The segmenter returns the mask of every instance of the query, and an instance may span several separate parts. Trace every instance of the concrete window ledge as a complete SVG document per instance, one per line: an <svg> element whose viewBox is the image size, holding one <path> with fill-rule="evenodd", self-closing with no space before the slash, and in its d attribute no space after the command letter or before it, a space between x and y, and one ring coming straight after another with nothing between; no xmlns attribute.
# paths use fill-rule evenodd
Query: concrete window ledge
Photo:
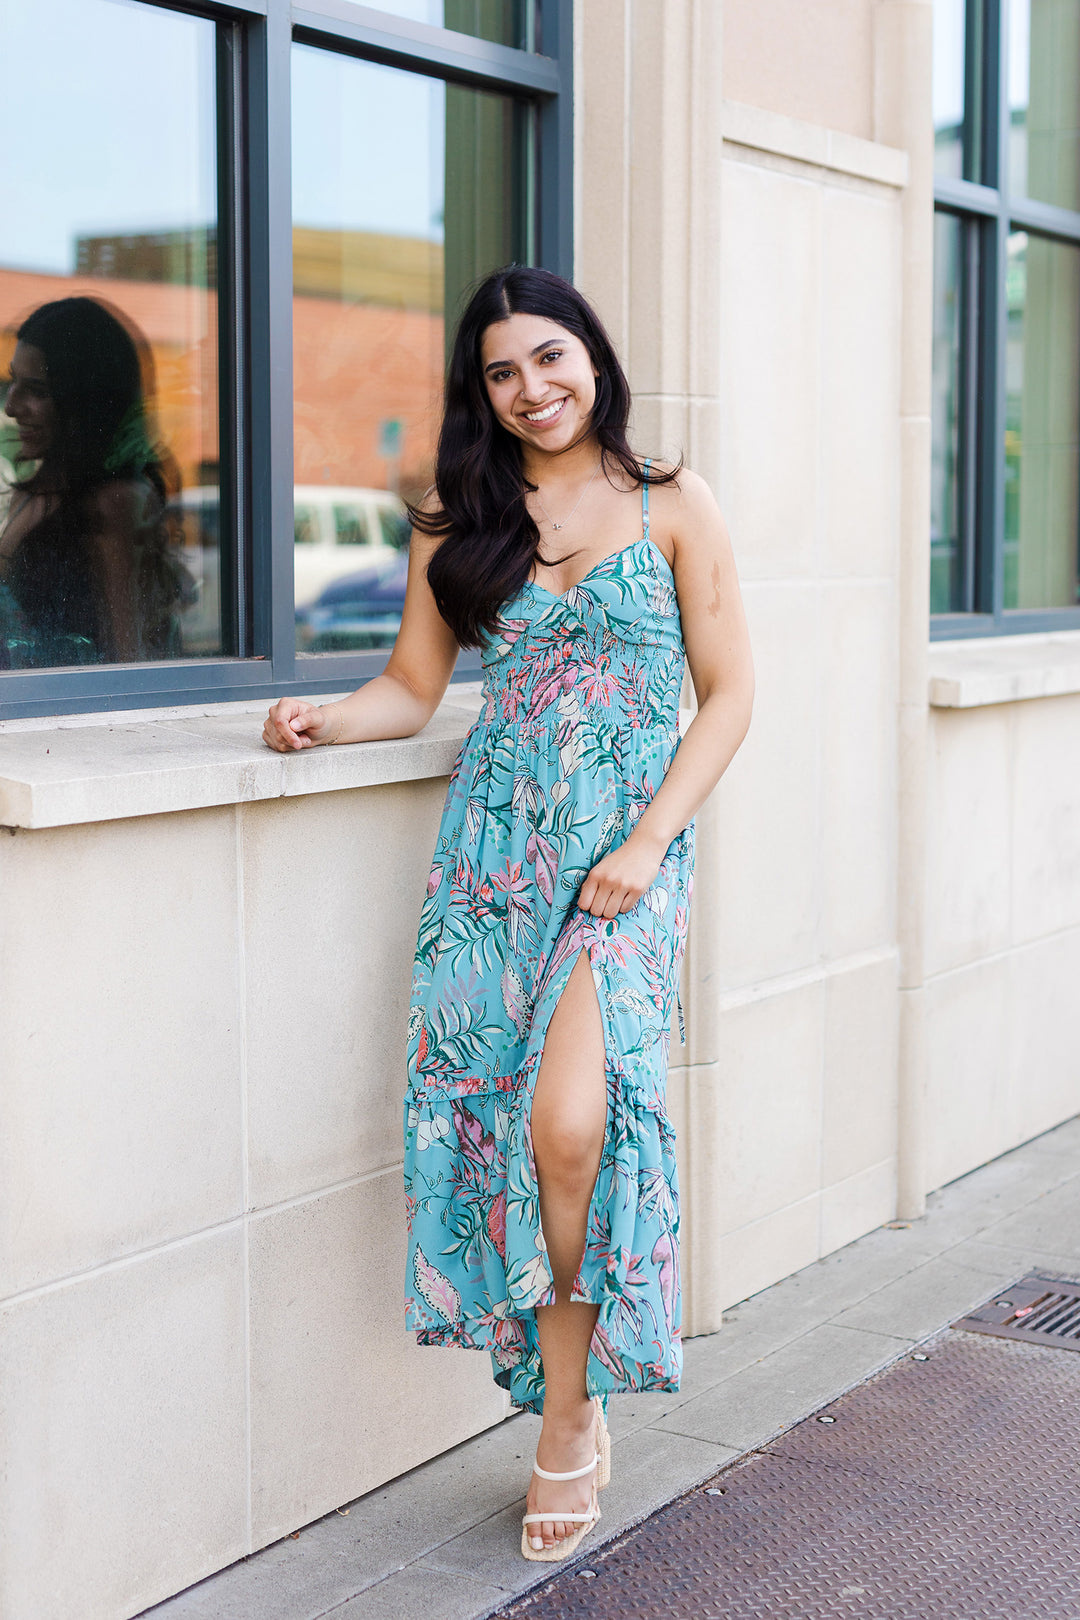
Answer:
<svg viewBox="0 0 1080 1620"><path fill-rule="evenodd" d="M967 708L1039 698L1080 693L1080 630L932 643L929 652L929 705L942 708Z"/></svg>
<svg viewBox="0 0 1080 1620"><path fill-rule="evenodd" d="M259 739L267 701L171 709L0 723L0 825L32 829L71 825L444 776L450 772L463 739L480 708L480 683L454 685L424 731L405 739L320 748L289 756L271 752ZM338 692L312 701L332 701Z"/></svg>

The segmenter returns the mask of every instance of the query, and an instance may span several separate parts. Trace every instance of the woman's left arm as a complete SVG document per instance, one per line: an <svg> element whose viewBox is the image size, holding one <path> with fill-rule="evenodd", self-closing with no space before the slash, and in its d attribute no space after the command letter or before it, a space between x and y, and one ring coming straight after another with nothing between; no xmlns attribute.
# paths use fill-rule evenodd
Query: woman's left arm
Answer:
<svg viewBox="0 0 1080 1620"><path fill-rule="evenodd" d="M675 579L685 647L698 707L661 786L627 839L592 868L580 890L579 906L594 915L611 917L634 906L655 879L661 862L672 841L685 828L719 780L744 738L750 722L754 684L749 638L728 531L710 489L700 477L685 470L679 473L679 486L657 486L665 491L665 505L671 505Z"/></svg>

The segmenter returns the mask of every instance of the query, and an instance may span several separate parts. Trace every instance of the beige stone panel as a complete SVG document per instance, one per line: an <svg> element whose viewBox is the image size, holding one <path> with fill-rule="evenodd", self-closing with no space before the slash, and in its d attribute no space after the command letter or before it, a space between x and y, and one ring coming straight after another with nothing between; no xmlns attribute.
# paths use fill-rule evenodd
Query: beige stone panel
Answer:
<svg viewBox="0 0 1080 1620"><path fill-rule="evenodd" d="M821 476L823 485L821 567L828 576L895 576L898 560L899 522L899 339L900 335L899 204L893 193L872 194L830 185L823 190L822 348L822 390L820 416Z"/></svg>
<svg viewBox="0 0 1080 1620"><path fill-rule="evenodd" d="M927 1158L928 1190L937 1188L1004 1152L1020 1141L1017 1101L1011 1072L1012 1030L1012 963L1002 955L952 972L927 983Z"/></svg>
<svg viewBox="0 0 1080 1620"><path fill-rule="evenodd" d="M639 454L658 460L674 463L685 456L690 428L690 412L685 400L639 393L634 400L629 436L632 446Z"/></svg>
<svg viewBox="0 0 1080 1620"><path fill-rule="evenodd" d="M931 710L928 760L926 918L926 966L931 975L971 962L1007 946L1010 935L1010 805L1011 785L1010 712L1006 705L997 705L977 710Z"/></svg>
<svg viewBox="0 0 1080 1620"><path fill-rule="evenodd" d="M873 138L872 0L723 0L725 43L722 92L726 98L746 102L867 139Z"/></svg>
<svg viewBox="0 0 1080 1620"><path fill-rule="evenodd" d="M691 35L688 68L690 106L688 168L689 234L688 274L688 384L690 393L697 398L716 398L721 388L721 300L718 296L716 268L720 261L722 218L723 101L716 88L721 81L723 10L714 0L691 0Z"/></svg>
<svg viewBox="0 0 1080 1620"><path fill-rule="evenodd" d="M823 1188L821 1196L821 1232L820 1253L825 1256L842 1247L894 1217L896 1206L897 1170L895 1156L878 1164L872 1165L836 1184Z"/></svg>
<svg viewBox="0 0 1080 1620"><path fill-rule="evenodd" d="M228 1228L27 1296L0 1309L0 1535L6 1554L0 1562L0 1612L8 1620L116 1620L139 1612L248 1552L243 1235L239 1221Z"/></svg>
<svg viewBox="0 0 1080 1620"><path fill-rule="evenodd" d="M925 985L903 986L898 995L899 1024L897 1162L897 1217L904 1219L918 1219L925 1213L927 1192L931 1190L927 1167L928 1064L927 997Z"/></svg>
<svg viewBox="0 0 1080 1620"><path fill-rule="evenodd" d="M1080 1042L1077 1031L1077 1007L1080 994L1080 927L1058 934L1013 952L1012 1081L1016 1097L1017 1141L1025 1141L1080 1112Z"/></svg>
<svg viewBox="0 0 1080 1620"><path fill-rule="evenodd" d="M820 1256L820 1192L814 1194L720 1238L720 1264L725 1281L725 1308L729 1308L809 1264Z"/></svg>
<svg viewBox="0 0 1080 1620"><path fill-rule="evenodd" d="M873 0L874 130L876 140L908 151L909 177L903 196L904 224L904 328L902 354L902 408L904 415L927 419L930 410L933 243L934 128L932 102L933 0Z"/></svg>
<svg viewBox="0 0 1080 1620"><path fill-rule="evenodd" d="M901 703L897 707L898 739L898 774L897 937L901 952L901 981L906 987L921 984L924 975L927 899L926 895L928 798L927 775L929 732L929 711L925 703L920 706Z"/></svg>
<svg viewBox="0 0 1080 1620"><path fill-rule="evenodd" d="M250 1230L253 1545L262 1546L499 1421L508 1409L505 1397L493 1382L487 1353L418 1346L403 1325L405 1226L400 1172L395 1170L252 1219Z"/></svg>
<svg viewBox="0 0 1080 1620"><path fill-rule="evenodd" d="M416 931L447 783L439 779L243 808L244 896L248 1030L247 1040L251 1207L256 1208L393 1163L401 1156L401 1111L405 1080L405 1032Z"/></svg>
<svg viewBox="0 0 1080 1620"><path fill-rule="evenodd" d="M723 220L720 265L724 433L721 488L727 518L741 538L740 562L745 578L805 577L816 567L820 408L821 186L750 163L726 160L723 165Z"/></svg>
<svg viewBox="0 0 1080 1620"><path fill-rule="evenodd" d="M686 1130L680 1162L681 1222L680 1242L684 1285L684 1336L716 1332L722 1325L725 1284L718 1241L723 1226L719 1190L731 1171L727 1161L725 1096L718 1064L696 1066L684 1071Z"/></svg>
<svg viewBox="0 0 1080 1620"><path fill-rule="evenodd" d="M901 422L900 535L900 674L902 702L913 707L926 708L928 687L930 575L930 503L931 427L929 417L908 417Z"/></svg>
<svg viewBox="0 0 1080 1620"><path fill-rule="evenodd" d="M896 593L890 583L837 582L821 588L818 611L822 653L821 709L822 805L821 838L817 856L822 868L822 949L828 958L894 944L896 933L897 786L897 699Z"/></svg>
<svg viewBox="0 0 1080 1620"><path fill-rule="evenodd" d="M897 1155L898 1008L896 955L891 954L879 960L829 975L825 984L825 1034L822 1185L842 1182Z"/></svg>
<svg viewBox="0 0 1080 1620"><path fill-rule="evenodd" d="M706 480L716 498L722 513L726 518L726 492L723 485L722 433L722 409L719 400L691 401L689 408L689 431L685 454L687 465ZM730 531L737 567L741 568L742 536Z"/></svg>
<svg viewBox="0 0 1080 1620"><path fill-rule="evenodd" d="M818 591L812 586L753 583L744 592L757 673L755 709L749 733L702 816L715 816L713 877L694 889L695 975L702 964L710 995L807 966L818 960L821 881L819 810ZM711 1061L716 1051L698 1051L691 1031L691 1061Z"/></svg>
<svg viewBox="0 0 1080 1620"><path fill-rule="evenodd" d="M207 810L14 834L0 842L0 1058L4 1079L0 1097L0 1297L237 1215L242 1207L242 1148L237 967L235 811Z"/></svg>
<svg viewBox="0 0 1080 1620"><path fill-rule="evenodd" d="M574 35L579 66L575 76L575 107L577 223L575 234L575 283L598 310L619 353L625 353L629 335L627 255L629 224L629 60L627 46L627 0L576 0Z"/></svg>
<svg viewBox="0 0 1080 1620"><path fill-rule="evenodd" d="M820 1181L825 985L821 979L725 1009L720 1021L716 1076L708 1069L691 1072L691 1085L708 1094L694 1099L696 1111L710 1121L703 1134L708 1144L709 1204L714 1211L717 1235L738 1229L819 1190ZM695 1210L704 1207L704 1188L695 1194Z"/></svg>
<svg viewBox="0 0 1080 1620"><path fill-rule="evenodd" d="M1080 694L1013 704L1013 838L1012 861L1013 895L1012 938L1018 942L1080 924Z"/></svg>
<svg viewBox="0 0 1080 1620"><path fill-rule="evenodd" d="M691 100L688 83L692 43L692 4L657 4L657 0L631 0L633 39L631 75L632 114L630 123L629 322L628 372L634 392L684 394L689 387L689 296Z"/></svg>

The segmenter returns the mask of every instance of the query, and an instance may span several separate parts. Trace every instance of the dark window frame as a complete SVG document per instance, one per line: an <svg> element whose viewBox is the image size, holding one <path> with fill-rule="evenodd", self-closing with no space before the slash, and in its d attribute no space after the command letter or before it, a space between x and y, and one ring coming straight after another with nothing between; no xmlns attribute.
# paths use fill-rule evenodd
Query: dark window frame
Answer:
<svg viewBox="0 0 1080 1620"><path fill-rule="evenodd" d="M1080 606L1038 609L1004 608L1005 455L1007 304L1007 245L1010 232L1020 230L1080 246L1080 212L1011 193L1009 171L1008 0L966 0L965 165L995 184L934 176L934 209L960 218L962 233L959 462L960 568L965 596L962 611L930 615L931 640L1080 629ZM974 39L978 25L983 29L983 73L976 75ZM970 130L981 125L979 163L972 163Z"/></svg>
<svg viewBox="0 0 1080 1620"><path fill-rule="evenodd" d="M0 672L0 719L302 696L356 687L382 670L387 654L376 651L306 657L296 654L293 585L293 501L291 51L294 40L453 82L519 96L536 107L536 263L570 278L573 272L573 0L536 0L539 22L536 52L515 49L398 17L343 0L145 0L217 22L229 65L218 101L231 115L218 140L229 168L229 183L221 187L220 235L227 238L221 270L223 422L233 420L235 465L232 521L237 569L236 600L239 655L140 664ZM478 654L463 653L455 676L468 678L480 670Z"/></svg>

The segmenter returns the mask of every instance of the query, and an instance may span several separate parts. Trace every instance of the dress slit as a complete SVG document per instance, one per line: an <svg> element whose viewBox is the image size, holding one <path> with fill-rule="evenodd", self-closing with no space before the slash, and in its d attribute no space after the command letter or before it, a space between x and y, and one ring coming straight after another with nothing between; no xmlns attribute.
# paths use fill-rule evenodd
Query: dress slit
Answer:
<svg viewBox="0 0 1080 1620"><path fill-rule="evenodd" d="M593 960L585 941L569 963L546 1009L542 1033L537 1045L537 1055L530 1071L522 1106L527 1125L527 1140L532 1163L535 1171L535 1155L532 1143L532 1116L536 1090L551 1025L577 965L583 957L586 961L590 987L596 1005L600 1028L603 1054L601 1082L604 1094L605 1121L599 1159L590 1198L586 1224L586 1234L594 1219L601 1170L610 1135L612 1114L611 1099L611 1085L614 1069L609 1050L610 1034L604 1015L602 998L597 992ZM571 1291L571 1302L600 1304L583 1291L583 1268L586 1246L584 1242ZM550 1275L546 1242L542 1251ZM546 1299L536 1301L537 1305L554 1302ZM542 1217L538 1229L543 1236Z"/></svg>

